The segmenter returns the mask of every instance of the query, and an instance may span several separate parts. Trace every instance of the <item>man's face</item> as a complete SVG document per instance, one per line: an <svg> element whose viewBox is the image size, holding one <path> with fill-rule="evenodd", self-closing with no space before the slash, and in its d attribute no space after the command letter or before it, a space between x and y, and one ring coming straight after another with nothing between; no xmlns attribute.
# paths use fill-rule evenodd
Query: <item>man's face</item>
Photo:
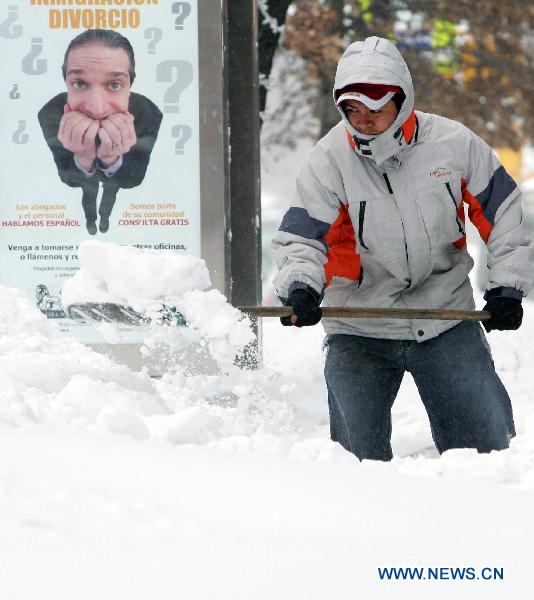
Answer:
<svg viewBox="0 0 534 600"><path fill-rule="evenodd" d="M359 101L355 100L348 100L343 103L343 108L351 125L359 132L368 135L377 135L387 130L395 120L398 114L398 110L393 100L391 100L381 108L377 110L371 110L366 105Z"/></svg>
<svg viewBox="0 0 534 600"><path fill-rule="evenodd" d="M74 47L70 52L67 59L66 68L67 101L71 110L80 112L95 120L103 120L115 113L127 113L131 82L129 72L130 63L128 55L123 48L111 48L99 43L92 43Z"/></svg>

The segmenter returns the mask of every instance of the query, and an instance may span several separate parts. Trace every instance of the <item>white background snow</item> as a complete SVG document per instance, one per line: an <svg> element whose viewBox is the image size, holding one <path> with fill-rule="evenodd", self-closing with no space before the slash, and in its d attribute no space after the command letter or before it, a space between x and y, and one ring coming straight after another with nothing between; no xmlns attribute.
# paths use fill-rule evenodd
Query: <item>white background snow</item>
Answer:
<svg viewBox="0 0 534 600"><path fill-rule="evenodd" d="M525 326L515 333L492 333L490 337L498 370L513 399L518 433L509 451L482 455L470 450L451 451L438 459L413 382L406 380L394 408L394 460L390 464L359 462L328 439L328 422L322 373L321 328L282 328L276 320L264 321L264 366L257 371L240 370L225 361L217 374L188 373L177 365L159 381L121 366L60 333L18 290L0 288L4 317L0 324L0 597L11 600L120 598L309 599L332 597L340 599L465 598L526 598L531 585L532 529L534 513L534 399L530 377L533 358L534 306L526 302ZM384 582L378 579L378 566L504 568L505 581ZM241 326L229 306L226 316L219 312L219 342L231 356L237 346L224 334ZM197 291L196 317L210 323L210 292ZM154 326L162 343L176 344L184 328ZM198 262L190 281L202 282L202 265ZM196 344L207 338L197 331Z"/></svg>
<svg viewBox="0 0 534 600"><path fill-rule="evenodd" d="M534 394L531 377L534 358L534 303L526 300L524 325L516 332L492 332L489 337L497 369L512 398L518 434L507 451L482 456L471 450L449 451L439 458L433 446L427 419L412 380L406 377L393 410L393 462L360 462L329 440L326 392L323 380L322 328L282 328L276 319L263 321L264 364L258 371L240 370L232 364L236 350L250 339L247 326L217 292L209 291L209 276L200 260L130 248L106 247L93 241L82 248L83 271L63 291L67 304L91 292L94 301L121 301L150 312L162 300L176 304L193 323L192 329L154 325L146 330L146 355L156 347L208 349L218 362L219 370L201 373L174 363L160 380L120 365L65 336L17 290L0 287L3 317L0 323L0 600L175 600L322 600L525 599L531 596L534 518ZM263 156L265 242L282 215L296 170L309 146L304 142L291 157ZM467 567L504 569L504 581L380 581L377 567ZM266 284L264 302L273 303L272 290ZM270 258L265 250L266 281L270 280ZM110 340L121 341L118 332L108 331ZM481 248L473 243L470 251L477 256Z"/></svg>

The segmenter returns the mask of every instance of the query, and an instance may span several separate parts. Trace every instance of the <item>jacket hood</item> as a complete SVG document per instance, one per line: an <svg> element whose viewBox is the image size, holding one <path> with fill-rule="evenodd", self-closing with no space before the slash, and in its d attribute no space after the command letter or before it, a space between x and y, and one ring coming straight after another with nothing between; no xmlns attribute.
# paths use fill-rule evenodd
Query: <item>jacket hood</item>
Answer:
<svg viewBox="0 0 534 600"><path fill-rule="evenodd" d="M373 160L379 165L397 154L412 143L416 121L414 113L414 94L412 80L407 64L394 44L386 39L375 36L350 44L338 62L333 93L335 102L339 90L349 85L359 83L382 84L400 86L406 97L396 118L388 130L376 136L361 134L353 128L341 107L338 108L356 152Z"/></svg>

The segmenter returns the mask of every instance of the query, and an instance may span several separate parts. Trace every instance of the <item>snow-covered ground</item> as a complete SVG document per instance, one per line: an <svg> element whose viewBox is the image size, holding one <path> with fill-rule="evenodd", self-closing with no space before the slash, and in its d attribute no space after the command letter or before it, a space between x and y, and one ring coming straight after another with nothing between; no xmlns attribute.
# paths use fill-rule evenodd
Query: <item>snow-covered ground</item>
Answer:
<svg viewBox="0 0 534 600"><path fill-rule="evenodd" d="M394 460L388 464L358 461L328 439L328 422L322 370L322 328L282 328L275 319L264 321L264 365L257 371L240 370L226 360L247 337L230 335L244 326L207 291L201 262L184 266L168 257L166 274L171 278L183 267L189 275L189 284L173 291L185 315L194 309L196 338L182 328L154 326L147 331L148 353L155 338L161 344L210 344L209 323L216 318L219 373L193 373L176 366L159 380L118 365L63 335L17 290L0 288L4 317L0 326L0 599L179 599L360 599L495 598L527 598L531 587L532 532L534 523L534 397L530 378L534 355L534 304L526 302L525 324L518 332L497 332L489 335L497 368L513 399L518 434L508 451L482 456L471 450L451 451L439 458L434 450L426 417L412 381L406 378L394 408ZM440 581L382 581L378 567L446 568ZM452 580L452 568L472 568L479 578L484 567L502 569L504 580ZM87 269L80 274L87 287L100 245L93 241L85 253ZM110 294L115 271L110 267L93 285ZM149 252L135 255L138 274L155 257ZM121 280L126 299L140 281ZM128 250L117 248L115 263ZM78 299L75 282L71 300ZM115 256L107 245L105 255Z"/></svg>
<svg viewBox="0 0 534 600"><path fill-rule="evenodd" d="M276 319L263 322L263 366L256 371L240 370L232 364L236 350L249 340L246 325L217 292L208 292L208 276L201 262L126 248L105 249L95 242L81 248L85 269L63 290L64 303L117 301L129 304L156 318L163 293L194 323L192 328L151 326L145 332L144 356L162 349L207 349L213 354L220 369L203 373L173 363L161 380L119 365L62 334L17 290L0 287L3 318L0 322L0 600L325 600L451 600L523 600L531 595L534 552L534 394L531 377L534 360L534 303L526 300L524 325L516 332L493 332L489 335L496 366L512 398L518 434L507 451L482 456L471 450L455 450L438 457L413 380L406 376L393 409L393 462L359 461L329 440L326 392L323 377L322 328L282 328ZM313 143L304 136L290 154L266 148L262 157L264 246L264 304L274 303L269 242L290 198L295 174ZM402 580L381 580L377 569L390 567L430 568L442 579ZM121 334L103 322L100 332L111 342L121 342ZM504 579L483 580L495 567ZM458 568L475 579L459 580Z"/></svg>

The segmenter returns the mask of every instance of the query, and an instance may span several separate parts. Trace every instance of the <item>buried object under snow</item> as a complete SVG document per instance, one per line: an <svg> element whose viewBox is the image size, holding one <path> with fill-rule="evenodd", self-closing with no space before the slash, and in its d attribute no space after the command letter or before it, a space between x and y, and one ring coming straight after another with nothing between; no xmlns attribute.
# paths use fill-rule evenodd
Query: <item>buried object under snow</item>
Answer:
<svg viewBox="0 0 534 600"><path fill-rule="evenodd" d="M130 307L120 305L112 303L81 303L68 306L66 310L68 317L73 320L107 322L114 322L131 325L141 326L146 325L153 321L150 317L139 312ZM161 324L174 325L185 325L186 321L183 315L175 308L163 304L159 312L160 316L158 320Z"/></svg>

